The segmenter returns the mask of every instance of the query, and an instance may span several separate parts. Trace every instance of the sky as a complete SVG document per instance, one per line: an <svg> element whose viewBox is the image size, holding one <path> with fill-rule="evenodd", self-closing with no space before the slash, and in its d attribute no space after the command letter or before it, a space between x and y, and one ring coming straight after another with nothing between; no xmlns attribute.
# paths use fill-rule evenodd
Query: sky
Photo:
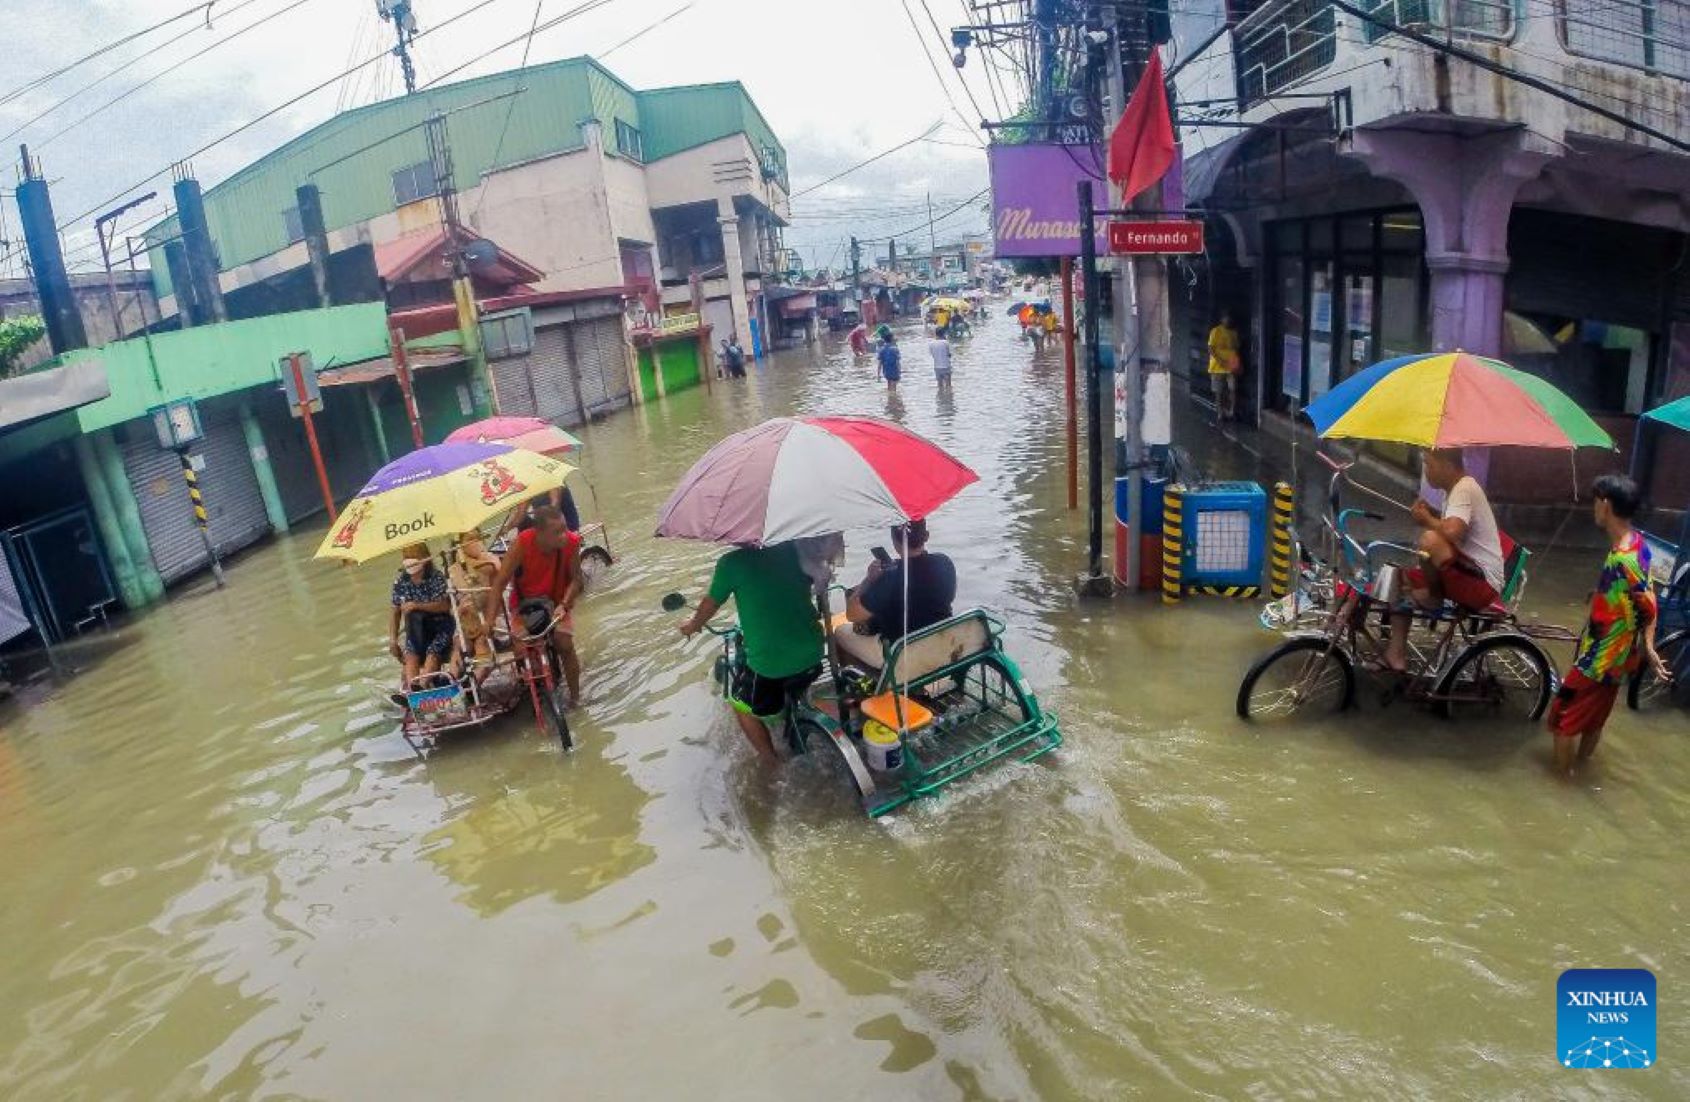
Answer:
<svg viewBox="0 0 1690 1102"><path fill-rule="evenodd" d="M935 215L956 211L936 227L939 243L988 226L979 202L964 202L987 187L978 114L996 118L1016 110L1023 76L1004 71L1001 82L988 82L976 52L960 75L950 63L949 31L966 18L964 0L596 0L599 6L533 37L529 63L593 54L635 88L729 80L742 81L786 147L795 199L787 241L810 267L848 263L841 241L853 233L867 239L914 230L912 245L925 244L928 195ZM179 20L31 89L25 87L90 52L191 8L197 0L2 0L8 55L0 81L0 145L5 151L2 239L21 238L10 190L17 180L16 146L27 142L44 167L73 270L98 270L91 215L153 189L168 197L169 165L391 45L391 29L377 18L375 0L215 0L209 29L203 13ZM344 108L403 93L397 60L386 57L193 158L194 173L207 187ZM421 83L434 79L507 40L522 38L535 19L536 0L413 0L420 31L415 50ZM516 68L522 61L522 40L451 77L455 80ZM924 133L929 137L823 188L804 191L868 157ZM155 198L119 223L133 233L165 213L165 202ZM582 0L538 0L541 23L581 6ZM0 276L23 274L17 249L0 244ZM428 28L485 4L432 36ZM170 73L161 71L202 49L208 52ZM82 118L124 93L128 96L87 121Z"/></svg>

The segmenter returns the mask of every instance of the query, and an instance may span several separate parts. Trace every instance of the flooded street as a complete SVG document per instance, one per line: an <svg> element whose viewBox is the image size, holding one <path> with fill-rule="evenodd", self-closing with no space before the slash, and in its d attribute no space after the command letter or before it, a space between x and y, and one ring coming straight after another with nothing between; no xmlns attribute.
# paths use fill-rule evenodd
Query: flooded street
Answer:
<svg viewBox="0 0 1690 1102"><path fill-rule="evenodd" d="M836 340L775 356L743 383L688 392L583 429L585 468L620 562L578 613L587 691L567 757L520 715L416 758L377 698L392 672L383 644L392 561L357 570L311 562L321 526L274 541L230 563L228 590L188 593L121 626L88 670L33 706L0 712L0 1093L9 1098L733 1097L934 1098L1690 1096L1685 836L1690 835L1690 741L1684 716L1617 713L1593 768L1573 786L1550 780L1542 731L1443 721L1374 699L1335 721L1263 733L1232 717L1239 675L1270 643L1250 603L1076 603L1070 581L1085 559L1084 511L1065 511L1060 350L1033 356L1000 312L956 356L955 398L937 398L922 342L904 330L905 382L895 398ZM1006 645L1064 729L1065 745L1040 763L998 769L876 823L802 765L765 778L711 690L709 642L681 640L659 597L704 586L715 549L650 537L656 511L690 463L727 432L791 411L885 414L938 441L977 469L981 481L932 517L932 546L957 560L961 606L988 605L1010 624ZM1555 1066L1555 978L1570 966L1650 967L1661 979L1660 1067L1626 1076L1575 1077ZM1543 556L1526 607L1570 623L1597 557L1568 549ZM856 538L844 574L854 584L876 539Z"/></svg>

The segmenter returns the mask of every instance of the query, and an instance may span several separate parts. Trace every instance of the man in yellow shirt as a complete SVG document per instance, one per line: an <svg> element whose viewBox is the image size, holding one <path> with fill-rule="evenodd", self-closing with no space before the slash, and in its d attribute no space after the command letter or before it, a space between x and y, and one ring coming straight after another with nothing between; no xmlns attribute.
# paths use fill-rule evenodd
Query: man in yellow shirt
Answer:
<svg viewBox="0 0 1690 1102"><path fill-rule="evenodd" d="M1232 327L1230 311L1223 311L1217 324L1210 330L1207 341L1209 354L1208 373L1215 399L1217 420L1233 420L1235 416L1236 392L1236 377L1241 368L1238 332Z"/></svg>

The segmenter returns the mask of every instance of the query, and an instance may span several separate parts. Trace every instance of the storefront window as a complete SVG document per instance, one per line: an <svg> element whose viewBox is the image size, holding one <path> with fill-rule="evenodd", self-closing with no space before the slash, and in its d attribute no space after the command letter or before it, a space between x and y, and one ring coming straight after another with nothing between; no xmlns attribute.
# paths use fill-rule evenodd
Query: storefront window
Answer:
<svg viewBox="0 0 1690 1102"><path fill-rule="evenodd" d="M1380 331L1377 358L1383 360L1425 351L1428 343L1423 336L1421 297L1421 264L1419 256L1387 253L1381 257L1382 269L1380 283Z"/></svg>
<svg viewBox="0 0 1690 1102"><path fill-rule="evenodd" d="M1644 330L1596 320L1509 311L1504 314L1504 356L1511 364L1541 377L1554 384L1587 411L1602 413L1641 413L1645 405L1652 341L1651 335Z"/></svg>
<svg viewBox="0 0 1690 1102"><path fill-rule="evenodd" d="M1280 393L1293 402L1300 402L1302 397L1304 356L1304 266L1300 256L1286 256L1279 260L1278 301L1279 363Z"/></svg>
<svg viewBox="0 0 1690 1102"><path fill-rule="evenodd" d="M1307 356L1308 392L1309 400L1328 391L1334 381L1332 374L1335 314L1332 262L1318 261L1310 265L1309 334Z"/></svg>

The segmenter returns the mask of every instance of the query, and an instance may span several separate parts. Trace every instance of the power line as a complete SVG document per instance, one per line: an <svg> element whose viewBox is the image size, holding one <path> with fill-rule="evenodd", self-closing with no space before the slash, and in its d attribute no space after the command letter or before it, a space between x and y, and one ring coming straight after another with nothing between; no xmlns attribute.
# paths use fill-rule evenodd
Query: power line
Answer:
<svg viewBox="0 0 1690 1102"><path fill-rule="evenodd" d="M345 71L319 83L248 121L203 144L191 152L172 160L173 164L193 159L300 103L351 74L386 59L389 55L386 50L355 64ZM170 164L164 168L153 172L83 212L58 224L60 230L94 214L169 171ZM440 31L498 1L480 0L469 8L419 32L417 39Z"/></svg>
<svg viewBox="0 0 1690 1102"><path fill-rule="evenodd" d="M123 36L59 68L32 80L0 97L0 106L7 104L92 60L203 10L207 12L208 22L211 8L218 0L204 0L176 14L147 27Z"/></svg>
<svg viewBox="0 0 1690 1102"><path fill-rule="evenodd" d="M439 75L422 87L432 87L525 39L531 39L533 34L542 33L578 16L615 2L615 0L587 0L576 7L533 28L532 34L518 35L483 52L463 63Z"/></svg>
<svg viewBox="0 0 1690 1102"><path fill-rule="evenodd" d="M970 103L975 109L978 116L978 121L985 121L987 117L963 75L961 70L952 68L957 80L963 89ZM941 44L941 56L944 52L944 47L948 45L948 40L933 14L927 0L918 0L932 27Z"/></svg>
<svg viewBox="0 0 1690 1102"><path fill-rule="evenodd" d="M986 196L991 190L989 186L936 217L922 220L908 229L882 237L870 238L859 238L860 244L872 244L904 237L945 220Z"/></svg>
<svg viewBox="0 0 1690 1102"><path fill-rule="evenodd" d="M696 0L690 0L680 7L613 45L606 50L596 55L597 59L601 61L628 45L654 30L666 24L696 5Z"/></svg>
<svg viewBox="0 0 1690 1102"><path fill-rule="evenodd" d="M521 78L527 67L533 41L539 22L545 0L536 0L533 14L519 67L512 76L513 89L520 84ZM498 166L504 142L507 136L517 103L514 94L507 108L491 160L489 166ZM472 217L478 216L481 207L491 186L490 180L488 186L483 188L478 196L475 209L472 213Z"/></svg>
<svg viewBox="0 0 1690 1102"><path fill-rule="evenodd" d="M213 51L226 45L253 30L281 16L286 15L313 0L294 0L286 6L265 16L246 26L239 29L152 75L36 143L38 148L44 148L131 96L155 83L162 78Z"/></svg>
<svg viewBox="0 0 1690 1102"><path fill-rule="evenodd" d="M5 141L57 111L71 102L137 64L192 35L200 33L201 28L196 26L180 33L151 49L136 55L65 96L19 125L10 132L0 137L0 141ZM242 0L226 13L229 17L259 0Z"/></svg>
<svg viewBox="0 0 1690 1102"><path fill-rule="evenodd" d="M819 183L788 196L789 201L797 199L829 185L863 168L907 147L930 137L943 124L941 120L936 122L925 131L917 136L876 154L838 173Z"/></svg>
<svg viewBox="0 0 1690 1102"><path fill-rule="evenodd" d="M946 100L957 118L966 125L968 121L959 108L930 53L925 37L920 30L906 0L899 0L900 5L906 16L920 48Z"/></svg>

